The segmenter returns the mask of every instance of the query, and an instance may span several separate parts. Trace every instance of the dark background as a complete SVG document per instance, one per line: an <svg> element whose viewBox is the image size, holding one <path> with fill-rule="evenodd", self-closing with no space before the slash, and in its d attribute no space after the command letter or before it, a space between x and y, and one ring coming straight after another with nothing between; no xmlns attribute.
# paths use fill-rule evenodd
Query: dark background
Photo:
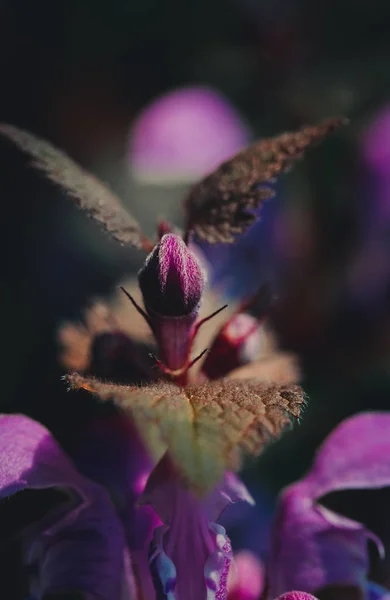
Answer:
<svg viewBox="0 0 390 600"><path fill-rule="evenodd" d="M275 204L286 216L294 251L279 254L270 240L259 261L257 245L247 251L256 278L263 279L259 265L277 263L280 305L273 321L284 346L300 354L310 403L300 427L269 449L248 478L271 494L303 473L320 441L343 418L362 409L385 409L389 408L390 292L386 258L389 245L386 205L386 175L379 175L364 158L365 131L390 102L390 3L385 0L198 0L194 2L179 0L11 0L0 2L0 121L16 124L48 138L93 172L106 176L115 190L122 191L120 180L111 174L123 168L129 131L141 109L158 95L179 85L206 84L220 91L239 109L257 137L271 135L341 113L351 118L351 124L315 150L284 180ZM66 393L60 380L61 370L57 363L56 329L61 321L78 317L91 296L110 292L121 277L136 272L142 258L108 240L67 198L26 165L26 158L3 140L0 146L1 258L0 282L1 338L1 403L3 411L24 412L47 424L66 448L97 408L92 401ZM310 244L304 245L296 224L307 217ZM127 191L126 204L136 207L137 195ZM259 236L266 235L266 217L259 227ZM386 137L377 142L386 149Z"/></svg>

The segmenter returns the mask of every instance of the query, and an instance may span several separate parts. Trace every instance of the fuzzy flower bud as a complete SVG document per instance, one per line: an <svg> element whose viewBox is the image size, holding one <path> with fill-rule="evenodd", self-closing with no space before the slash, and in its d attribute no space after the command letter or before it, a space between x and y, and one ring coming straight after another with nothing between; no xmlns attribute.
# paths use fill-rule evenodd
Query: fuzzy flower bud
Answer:
<svg viewBox="0 0 390 600"><path fill-rule="evenodd" d="M162 361L167 369L175 371L185 368L188 361L192 340L192 330L198 314L201 299L205 284L205 277L197 259L188 249L183 240L175 234L166 234L156 246L146 261L138 276L140 288L143 296L147 316L160 350Z"/></svg>
<svg viewBox="0 0 390 600"><path fill-rule="evenodd" d="M138 274L139 282L147 311L151 310L161 315L178 317L189 314L197 308L200 302L204 287L204 275L197 260L180 237L174 234L166 234L156 246L148 258L144 266Z"/></svg>

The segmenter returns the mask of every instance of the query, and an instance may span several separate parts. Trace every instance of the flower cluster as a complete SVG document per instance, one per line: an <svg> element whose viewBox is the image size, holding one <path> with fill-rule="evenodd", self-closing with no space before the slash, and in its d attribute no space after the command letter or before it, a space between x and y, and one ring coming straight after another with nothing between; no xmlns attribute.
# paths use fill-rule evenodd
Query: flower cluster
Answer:
<svg viewBox="0 0 390 600"><path fill-rule="evenodd" d="M86 432L85 441L96 440L112 452L113 471L95 473L90 461L75 456L79 469L70 462L45 428L23 416L3 417L0 421L0 441L11 457L0 466L0 496L12 500L25 489L55 490L60 493L49 512L17 534L22 536L24 561L35 569L30 588L35 599L82 591L92 600L227 600L230 586L230 599L255 598L261 591L261 565L256 565L250 578L245 574L248 562L238 561L235 577L232 546L225 530L218 522L220 514L231 501L254 502L237 475L244 454L257 455L301 414L304 403L303 391L294 383L298 372L289 356L260 355L263 342L263 320L268 308L258 311L259 294L236 308L215 336L208 350L192 354L199 332L225 309L223 305L199 320L200 309L207 285L206 271L189 245L193 233L206 240L230 243L254 221L252 210L271 194L263 186L289 167L312 144L331 132L342 121L330 120L321 125L261 142L224 164L195 187L186 199L187 227L183 236L171 232L165 224L155 245L145 237L135 220L122 209L119 202L103 185L46 142L10 126L0 125L0 131L33 157L35 166L70 193L76 202L121 242L138 246L149 253L138 276L143 306L127 290L123 290L136 311L144 320L153 335L155 351L151 365L143 344L139 347L126 329L117 329L113 319L91 340L87 333L79 358L78 372L66 376L70 387L97 395L103 401L113 401L117 412L109 425ZM275 586L269 574L270 592L284 600L309 600L311 596L303 592L288 593L289 585ZM131 453L135 468L123 461L124 455ZM145 505L154 509L144 514Z"/></svg>
<svg viewBox="0 0 390 600"><path fill-rule="evenodd" d="M151 505L164 524L154 530L150 553L150 566L158 598L201 598L207 593L208 598L226 598L228 574L232 557L231 545L225 531L216 521L228 502L240 500L253 502L244 487L228 469L237 469L240 451L259 452L268 438L276 436L289 421L288 415L298 417L303 398L298 387L290 383L285 385L267 384L259 378L246 379L238 386L235 379L207 378L207 371L215 348L218 352L222 342L215 341L210 348L209 358L198 371L199 382L190 377L191 368L202 355L191 359L191 351L198 329L211 318L197 320L205 279L201 266L182 240L176 234L165 234L149 256L139 274L139 283L143 298L143 309L127 291L130 300L149 325L156 341L160 357L156 361L162 377L155 384L138 388L101 382L96 378L78 375L69 376L71 385L98 393L103 399L110 398L127 410L141 432L148 452L157 454L156 441L162 444L162 457L149 476L139 502ZM226 352L231 354L230 367L235 370L243 360L237 348L244 347L260 326L259 321L242 311L247 307L239 307L215 339L225 339ZM247 318L252 326L244 328L240 335L234 335L238 322ZM193 560L189 563L188 540L193 540ZM258 335L252 344L255 356L262 338ZM221 375L226 376L230 370L225 363L221 369ZM250 357L250 343L246 351Z"/></svg>

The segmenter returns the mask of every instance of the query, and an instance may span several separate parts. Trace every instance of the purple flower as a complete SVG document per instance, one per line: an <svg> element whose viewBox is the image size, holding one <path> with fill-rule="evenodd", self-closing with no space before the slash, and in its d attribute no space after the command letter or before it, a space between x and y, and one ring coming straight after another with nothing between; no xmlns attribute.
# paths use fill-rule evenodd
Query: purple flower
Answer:
<svg viewBox="0 0 390 600"><path fill-rule="evenodd" d="M367 539L374 539L380 552L384 551L380 541L360 523L349 519L326 508L321 504L321 498L332 492L357 489L376 489L390 486L390 413L360 413L340 424L330 435L320 449L309 473L300 481L287 488L281 497L277 514L269 567L269 575L271 595L276 595L290 588L300 589L315 593L326 586L349 586L363 591L367 588L368 562Z"/></svg>
<svg viewBox="0 0 390 600"><path fill-rule="evenodd" d="M227 583L230 565L232 561L232 549L224 528L215 522L228 504L239 500L253 502L244 485L232 474L226 474L224 480L206 498L200 499L195 496L182 481L180 476L166 454L153 472L149 479L141 501L152 505L164 524L155 530L150 553L150 563L155 583L158 600L198 600L207 596L207 600L227 600Z"/></svg>
<svg viewBox="0 0 390 600"><path fill-rule="evenodd" d="M0 416L0 497L8 502L2 505L2 510L9 509L15 500L23 501L23 494L33 490L50 498L52 510L44 510L40 520L29 523L23 532L17 531L11 533L23 534L23 562L37 576L31 576L30 591L37 600L54 593L78 591L85 592L91 600L111 600L118 598L134 599L134 593L129 555L126 546L122 526L104 488L83 477L76 469L46 429L38 423L22 415ZM34 503L30 496L25 495L25 512L30 508L30 502L39 506L39 499ZM48 495L50 491L56 495L56 501Z"/></svg>
<svg viewBox="0 0 390 600"><path fill-rule="evenodd" d="M164 419L161 429L163 436L168 435L168 455L157 466L149 478L143 500L152 506L165 525L156 528L151 545L150 565L158 598L168 597L180 600L184 593L191 593L194 600L208 593L209 599L226 600L228 571L233 556L225 530L215 522L228 502L238 499L251 501L244 487L227 469L230 463L231 445L237 446L241 435L236 416L239 405L246 411L247 421L243 423L244 438L247 434L253 451L262 447L270 432L274 436L289 420L285 416L290 410L294 414L295 390L253 382L254 389L221 382L185 389L186 382L176 376L175 386L163 384L135 389L140 396L140 416L148 418L144 428L151 431L151 440L154 444L153 413L148 411L147 404L152 401L151 408L155 407ZM160 349L164 375L175 375L170 368L176 355L179 359L185 375L191 364L189 356L194 338L202 321L196 323L204 282L203 274L197 261L177 235L166 234L148 259L139 276L140 286L144 298L145 312L128 293L130 299L150 325ZM95 468L91 470L92 459L83 462L82 469L113 490L121 517L129 516L137 494L126 493L118 498L117 466L129 453L120 430L118 439L107 434L107 424L103 424L95 442L101 444L100 455L108 442L108 457L96 461ZM235 367L245 361L245 353L251 350L250 337L259 330L259 321L248 314L236 313L225 329L227 340L237 358L230 367ZM137 571L136 576L144 591L148 578L144 568L146 553L134 556L134 543L131 530L127 537ZM106 385L110 397L118 398L122 392L132 387ZM209 486L207 497L200 499L193 493L195 483L200 489ZM90 433L86 432L84 447L89 456L93 450ZM124 472L133 480L131 468L120 468L120 483ZM126 524L126 533L132 525L136 531L138 523L133 517ZM103 392L104 385L92 379L90 389L98 388ZM256 352L259 338L256 334L254 347ZM118 444L122 448L112 453L112 448ZM135 421L140 426L140 419L134 413ZM223 365L222 375L229 370ZM177 326L178 322L184 324L180 330ZM129 508L125 508L123 502L129 502ZM233 435L233 442L229 441L228 435ZM125 486L119 483L119 492ZM176 406L173 414L170 407Z"/></svg>
<svg viewBox="0 0 390 600"><path fill-rule="evenodd" d="M131 134L130 157L135 178L143 182L152 182L160 184L184 182L193 182L207 173L237 152L249 142L249 131L236 111L222 95L211 89L203 87L188 87L178 89L159 97L141 113Z"/></svg>
<svg viewBox="0 0 390 600"><path fill-rule="evenodd" d="M0 451L3 459L0 465L0 498L7 498L9 503L25 490L51 490L58 493L59 498L49 510L44 503L41 518L33 520L22 532L24 564L35 574L31 579L30 592L35 600L40 600L53 593L86 592L91 600L134 600L138 597L135 591L134 575L136 584L148 600L154 597L143 562L147 555L147 537L141 535L139 549L125 526L134 526L133 538L137 532L135 518L126 523L126 517L133 506L129 491L123 500L131 503L121 509L121 498L116 503L119 508L118 516L104 488L81 475L45 428L28 417L18 416L0 416ZM164 524L156 527L151 545L149 562L158 599L197 600L202 597L218 600L227 600L227 579L232 557L230 542L223 527L215 522L228 503L241 500L254 503L244 485L231 473L226 474L223 481L207 496L200 500L186 486L166 455L153 470L141 499L141 503L151 505ZM112 474L105 475L105 468L99 463L99 468L91 475L105 483L111 479L110 489L114 491L123 476L116 477L118 466ZM120 457L111 438L108 448L111 458L106 459L107 467L114 466L113 456ZM107 443L108 436L97 431L96 439ZM136 497L144 488L144 482L140 482L139 490L133 490ZM89 452L94 452L94 444L90 444ZM135 559L135 564L130 566L130 557ZM87 442L91 442L91 435L87 436ZM122 460L128 453L122 452ZM132 566L137 568L133 576ZM135 484L130 477L129 485Z"/></svg>
<svg viewBox="0 0 390 600"><path fill-rule="evenodd" d="M301 413L305 401L299 386L263 382L253 373L249 380L238 382L239 376L189 384L187 371L203 354L191 360L192 345L199 327L219 311L196 323L205 283L201 266L185 244L194 233L207 241L231 243L257 219L253 213L272 193L261 186L288 169L304 150L339 126L343 120L331 119L319 125L261 141L221 166L193 188L184 202L186 223L184 240L171 233L163 235L156 248L112 192L47 142L14 127L3 124L0 131L34 158L34 166L42 170L51 181L61 186L83 208L120 242L151 252L138 276L145 310L126 292L130 300L151 327L160 352L161 381L141 387L133 384L108 383L75 374L67 378L71 385L99 394L102 400L114 400L119 408L128 411L148 450L164 455L149 477L142 499L153 507L164 524L157 527L151 544L150 563L158 600L227 600L228 575L232 559L231 545L224 529L216 521L227 503L240 499L249 500L247 490L228 470L239 470L244 453L257 454ZM37 595L81 588L93 598L114 600L122 596L123 586L129 587L128 558L123 529L103 488L79 475L44 428L27 419L28 426L19 437L12 426L5 429L4 456L10 447L10 461L4 460L3 495L8 496L26 487L68 487L76 493L76 505L48 525L39 521L28 534L26 561L38 563ZM117 333L103 339L101 350L116 357L135 348ZM90 343L88 338L81 357L81 364L89 360ZM33 431L39 432L31 445L24 446ZM43 475L36 480L28 474L42 471ZM42 462L37 457L37 444L43 453Z"/></svg>

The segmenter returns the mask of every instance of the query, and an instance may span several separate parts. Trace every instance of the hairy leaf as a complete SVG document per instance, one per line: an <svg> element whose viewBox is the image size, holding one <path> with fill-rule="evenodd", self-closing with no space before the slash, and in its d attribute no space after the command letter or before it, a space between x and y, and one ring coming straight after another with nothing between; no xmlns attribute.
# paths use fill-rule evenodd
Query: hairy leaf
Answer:
<svg viewBox="0 0 390 600"><path fill-rule="evenodd" d="M185 202L185 209L187 216L187 232L194 231L200 238L212 243L222 242L229 243L234 242L236 234L242 233L257 219L251 211L259 206L267 198L274 194L270 189L259 185L268 182L287 170L297 159L301 158L307 148L320 141L335 129L346 121L335 118L324 121L321 125L306 127L297 132L282 134L276 137L262 140L244 150L223 164L208 176L192 188Z"/></svg>
<svg viewBox="0 0 390 600"><path fill-rule="evenodd" d="M122 205L118 197L104 184L97 178L75 163L70 157L47 141L31 133L5 123L0 123L0 133L10 140L20 149L32 158L31 166L44 173L49 180L56 184L70 196L81 209L85 210L89 217L99 222L108 233L121 243L138 247L142 247L144 241L142 233L138 224Z"/></svg>
<svg viewBox="0 0 390 600"><path fill-rule="evenodd" d="M279 386L252 380L243 381L223 380L181 388L169 383L162 382L155 385L138 388L104 383L92 378L84 378L79 375L71 375L66 378L73 388L84 388L97 394L103 399L113 399L116 404L129 412L149 448L154 451L157 444L165 444L172 459L189 485L200 493L207 491L221 479L225 470L239 468L242 454L258 455L267 443L279 436L285 427L291 424L292 417L298 418L304 404L303 391L296 385Z"/></svg>

